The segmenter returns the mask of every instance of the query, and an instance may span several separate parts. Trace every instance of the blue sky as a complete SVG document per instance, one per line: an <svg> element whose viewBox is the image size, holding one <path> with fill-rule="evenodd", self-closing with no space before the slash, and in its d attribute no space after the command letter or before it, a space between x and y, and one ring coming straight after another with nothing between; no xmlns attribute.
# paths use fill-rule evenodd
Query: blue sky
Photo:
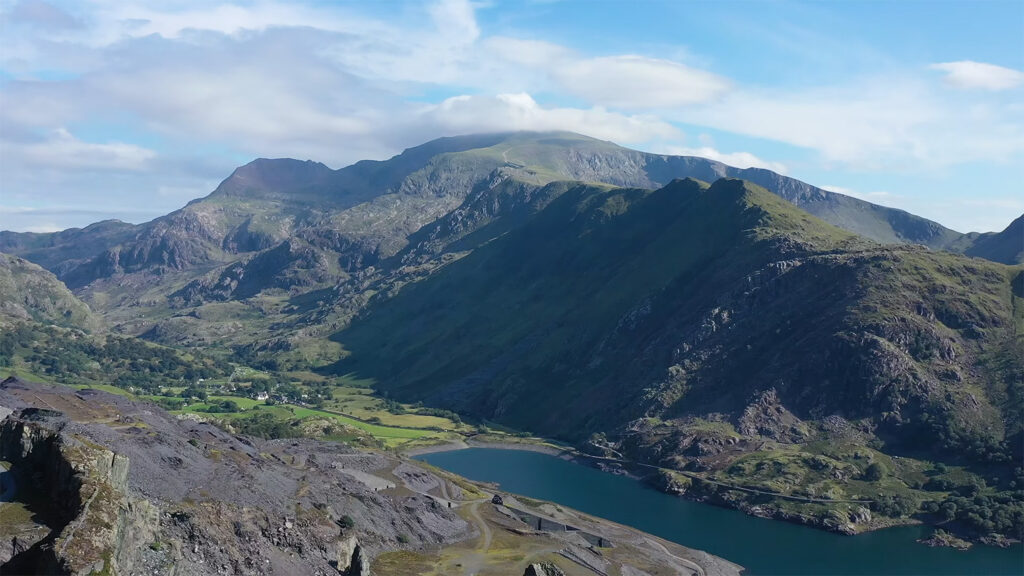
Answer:
<svg viewBox="0 0 1024 576"><path fill-rule="evenodd" d="M336 168L364 158L382 159L438 136L510 129L569 129L647 151L712 157L737 166L764 166L817 185L923 215L960 231L1002 229L1024 209L1024 1L789 2L438 1L434 2L232 2L169 0L160 3L100 1L0 1L0 229L49 231L111 218L140 222L159 216L211 191L233 168L256 157L314 158Z"/></svg>

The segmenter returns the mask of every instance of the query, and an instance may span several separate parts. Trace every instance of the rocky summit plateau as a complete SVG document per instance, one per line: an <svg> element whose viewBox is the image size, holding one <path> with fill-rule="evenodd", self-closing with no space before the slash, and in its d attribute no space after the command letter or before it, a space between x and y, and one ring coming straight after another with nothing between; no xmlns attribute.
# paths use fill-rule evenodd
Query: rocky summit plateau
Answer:
<svg viewBox="0 0 1024 576"><path fill-rule="evenodd" d="M942 529L928 542L1019 547L1024 523L1024 215L1000 233L960 233L915 215L833 192L760 168L739 169L705 158L649 154L568 132L516 132L440 138L383 161L363 161L335 171L316 161L258 159L237 169L209 195L145 224L107 221L54 233L0 233L0 459L4 467L0 530L0 573L123 574L737 574L738 564L553 503L535 500L433 468L409 455L450 446L485 445L542 450L631 475L669 494L850 536L898 525L928 524Z"/></svg>

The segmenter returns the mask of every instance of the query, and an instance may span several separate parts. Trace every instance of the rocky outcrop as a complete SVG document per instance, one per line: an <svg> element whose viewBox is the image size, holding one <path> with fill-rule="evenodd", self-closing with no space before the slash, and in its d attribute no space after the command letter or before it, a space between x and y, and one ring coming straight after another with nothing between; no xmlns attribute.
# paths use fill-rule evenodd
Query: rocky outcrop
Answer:
<svg viewBox="0 0 1024 576"><path fill-rule="evenodd" d="M798 442L806 437L806 433L801 426L801 421L783 406L775 389L771 388L756 395L752 402L746 407L738 422L737 430L745 436L755 437L760 436L783 442Z"/></svg>
<svg viewBox="0 0 1024 576"><path fill-rule="evenodd" d="M8 573L109 574L127 573L131 568L135 552L153 532L157 524L157 511L148 501L130 499L125 492L129 465L127 458L83 439L61 433L65 422L58 412L28 408L8 417L0 427L0 458L12 463L11 471L27 489L29 504L46 518L51 531L49 535L29 548L18 551L0 570Z"/></svg>
<svg viewBox="0 0 1024 576"><path fill-rule="evenodd" d="M294 239L286 241L251 258L233 263L222 269L219 273L191 281L181 289L171 294L168 298L177 306L193 306L208 302L248 298L254 296L262 290L274 288L284 290L308 288L336 278L330 274L328 258L325 253L300 240Z"/></svg>
<svg viewBox="0 0 1024 576"><path fill-rule="evenodd" d="M369 576L369 561L355 536L350 536L339 541L338 546L337 570L344 576Z"/></svg>
<svg viewBox="0 0 1024 576"><path fill-rule="evenodd" d="M531 563L525 570L523 576L565 576L565 572L561 570L558 566L551 562L541 562L539 563Z"/></svg>
<svg viewBox="0 0 1024 576"><path fill-rule="evenodd" d="M967 550L973 545L969 542L961 539L941 529L936 529L930 537L926 538L918 539L917 542L932 547L948 547L960 550Z"/></svg>

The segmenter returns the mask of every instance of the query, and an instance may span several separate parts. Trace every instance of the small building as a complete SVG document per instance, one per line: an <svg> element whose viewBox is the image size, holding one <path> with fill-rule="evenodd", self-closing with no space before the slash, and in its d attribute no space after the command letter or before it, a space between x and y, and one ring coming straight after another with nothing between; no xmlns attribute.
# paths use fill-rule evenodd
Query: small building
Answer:
<svg viewBox="0 0 1024 576"><path fill-rule="evenodd" d="M263 391L256 393L256 400L260 401L264 401L268 399L270 395L266 392L261 392Z"/></svg>
<svg viewBox="0 0 1024 576"><path fill-rule="evenodd" d="M503 499L500 494L495 494L492 498L491 502L496 505L503 505Z"/></svg>

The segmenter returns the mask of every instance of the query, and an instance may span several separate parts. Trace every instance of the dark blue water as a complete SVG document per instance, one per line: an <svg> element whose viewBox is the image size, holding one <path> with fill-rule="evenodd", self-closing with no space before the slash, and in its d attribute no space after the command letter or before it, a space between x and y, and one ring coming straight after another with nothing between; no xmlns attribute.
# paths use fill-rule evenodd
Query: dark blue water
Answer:
<svg viewBox="0 0 1024 576"><path fill-rule="evenodd" d="M1024 575L1024 548L1019 545L1006 549L977 545L968 551L927 547L914 541L931 532L930 528L917 526L892 528L852 537L838 535L794 524L757 518L736 511L689 501L659 492L631 478L611 474L544 454L524 451L475 448L424 455L418 459L475 480L499 483L503 490L554 502L642 530L691 548L701 549L744 566L751 575L867 575L871 574L918 575Z"/></svg>

